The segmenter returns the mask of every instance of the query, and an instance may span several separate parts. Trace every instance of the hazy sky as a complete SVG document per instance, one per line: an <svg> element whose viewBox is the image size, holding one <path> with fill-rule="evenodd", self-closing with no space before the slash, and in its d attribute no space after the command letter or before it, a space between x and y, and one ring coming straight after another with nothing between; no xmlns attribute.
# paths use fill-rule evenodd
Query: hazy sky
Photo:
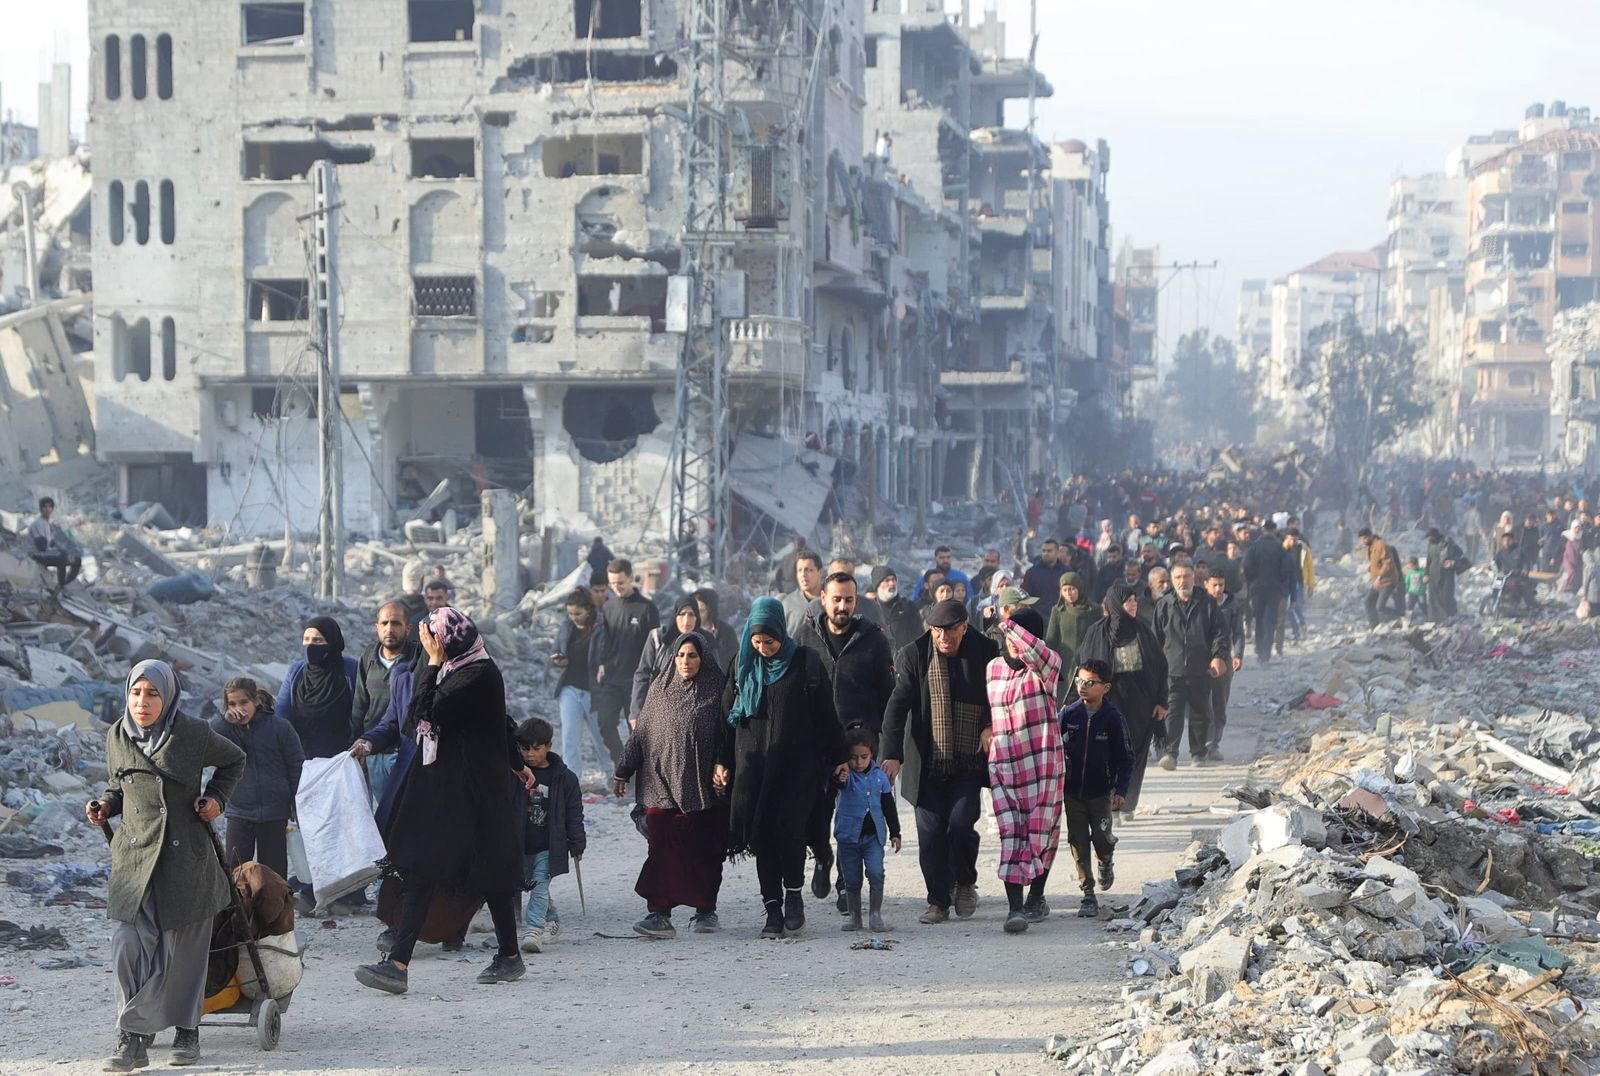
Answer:
<svg viewBox="0 0 1600 1076"><path fill-rule="evenodd" d="M1040 102L1038 134L1045 139L1105 138L1112 147L1110 190L1115 238L1160 244L1164 261L1219 261L1217 271L1177 274L1163 292L1163 337L1167 342L1200 324L1232 336L1239 280L1281 275L1332 251L1373 246L1383 239L1389 180L1400 174L1440 170L1445 154L1469 134L1516 126L1529 102L1557 100L1600 107L1600 4L1593 0L1545 0L1531 8L1498 0L1220 0L1204 4L1188 0L1039 0L1039 63L1055 86L1054 98ZM74 130L81 133L86 90L86 0L0 0L5 5L0 61L3 107L28 123L36 116L36 87L56 58L74 61ZM1015 54L1027 50L1028 0L998 0ZM992 3L970 0L975 19Z"/></svg>

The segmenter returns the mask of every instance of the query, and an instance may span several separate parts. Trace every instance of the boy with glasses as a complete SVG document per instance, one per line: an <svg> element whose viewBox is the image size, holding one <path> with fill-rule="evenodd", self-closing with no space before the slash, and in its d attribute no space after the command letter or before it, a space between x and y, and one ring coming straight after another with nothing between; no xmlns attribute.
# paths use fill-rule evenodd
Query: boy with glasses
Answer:
<svg viewBox="0 0 1600 1076"><path fill-rule="evenodd" d="M1089 856L1092 845L1098 863L1100 888L1107 891L1114 882L1112 814L1125 805L1135 760L1127 724L1120 710L1107 700L1113 673L1108 663L1097 659L1088 659L1079 664L1075 682L1079 698L1060 712L1066 759L1064 806L1068 840L1083 894L1078 913L1079 917L1097 917L1099 910Z"/></svg>

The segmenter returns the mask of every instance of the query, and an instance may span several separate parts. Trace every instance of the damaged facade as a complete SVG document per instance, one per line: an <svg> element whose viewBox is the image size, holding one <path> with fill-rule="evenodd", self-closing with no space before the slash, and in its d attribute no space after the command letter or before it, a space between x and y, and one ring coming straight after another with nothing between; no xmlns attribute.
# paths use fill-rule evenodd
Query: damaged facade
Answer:
<svg viewBox="0 0 1600 1076"><path fill-rule="evenodd" d="M469 0L412 0L398 19L390 2L210 4L93 0L90 129L100 161L97 184L99 454L121 465L128 499L160 499L188 520L228 520L239 534L313 530L318 512L311 173L318 161L334 163L330 250L338 279L345 526L381 532L445 478L467 493L487 484L529 491L543 521L628 534L663 531L674 433L688 185L684 122L692 72L680 62L690 0L525 0L492 6ZM732 267L718 283L718 318L728 343L728 428L836 459L833 512L855 516L991 491L996 459L1044 467L1067 392L1056 371L1062 290L1051 286L1048 152L1030 135L1001 127L1006 100L1050 90L1035 70L998 54L999 23L963 34L929 1L733 3L722 38L728 124L726 229L715 234ZM896 139L888 163L875 150L883 131Z"/></svg>

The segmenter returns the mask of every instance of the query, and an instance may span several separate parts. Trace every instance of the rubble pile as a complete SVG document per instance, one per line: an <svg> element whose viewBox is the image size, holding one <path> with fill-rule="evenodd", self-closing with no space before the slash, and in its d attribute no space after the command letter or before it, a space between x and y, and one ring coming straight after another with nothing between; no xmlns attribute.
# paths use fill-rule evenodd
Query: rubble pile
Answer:
<svg viewBox="0 0 1600 1076"><path fill-rule="evenodd" d="M1303 1074L1586 1071L1600 1050L1600 744L1590 670L1600 642L1590 624L1569 620L1501 622L1459 620L1355 634L1322 633L1311 650L1273 666L1282 697L1265 701L1275 712L1263 733L1262 754L1247 785L1229 792L1246 807L1219 830L1198 832L1174 878L1146 886L1138 901L1110 926L1127 957L1123 1020L1088 1038L1052 1037L1046 1051L1076 1073L1288 1072Z"/></svg>

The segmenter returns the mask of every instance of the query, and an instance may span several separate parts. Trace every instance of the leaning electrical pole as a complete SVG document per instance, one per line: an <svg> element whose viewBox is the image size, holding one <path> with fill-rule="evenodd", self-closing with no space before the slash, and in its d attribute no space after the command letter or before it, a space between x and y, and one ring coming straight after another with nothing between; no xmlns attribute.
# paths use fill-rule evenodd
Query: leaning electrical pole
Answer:
<svg viewBox="0 0 1600 1076"><path fill-rule="evenodd" d="M318 161L311 171L313 209L307 216L311 219L315 350L317 357L317 405L320 469L318 595L324 598L340 598L344 589L344 525L342 499L342 458L339 427L342 411L340 392L338 288L332 214L339 207L334 201L334 165L328 160Z"/></svg>

